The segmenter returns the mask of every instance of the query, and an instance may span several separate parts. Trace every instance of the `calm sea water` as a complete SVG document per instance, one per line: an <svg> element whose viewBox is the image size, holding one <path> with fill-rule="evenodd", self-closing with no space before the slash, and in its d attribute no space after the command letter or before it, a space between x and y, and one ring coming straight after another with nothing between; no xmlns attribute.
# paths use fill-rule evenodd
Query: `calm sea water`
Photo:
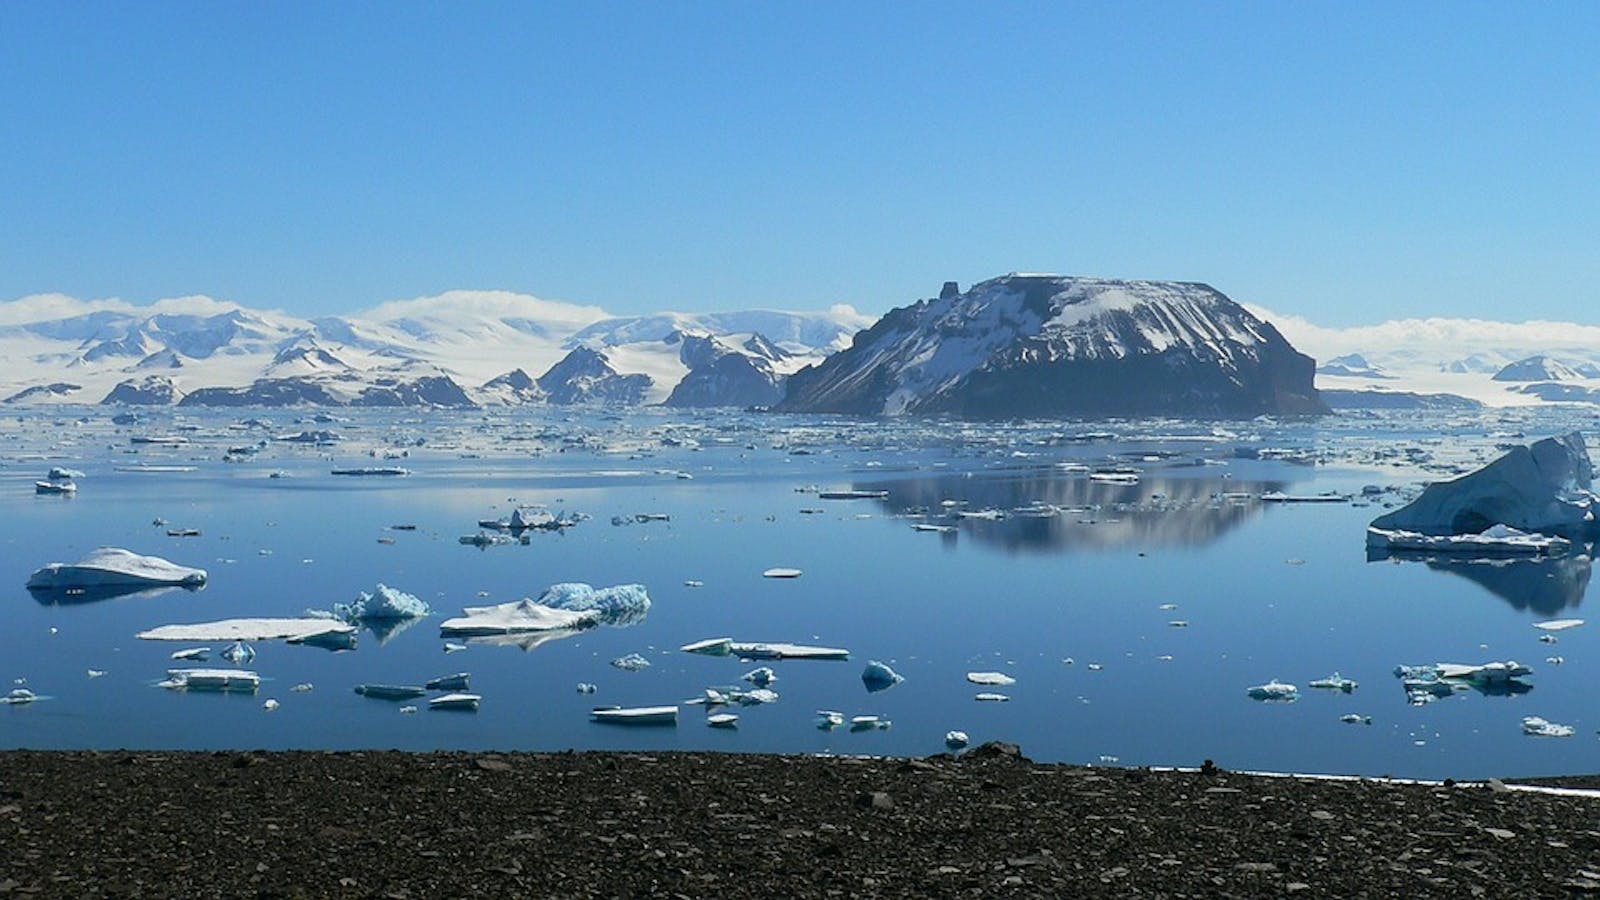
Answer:
<svg viewBox="0 0 1600 900"><path fill-rule="evenodd" d="M0 746L78 748L603 748L911 754L940 752L946 731L1017 742L1034 759L1240 768L1461 778L1600 770L1596 622L1540 644L1533 621L1584 614L1590 558L1494 565L1366 561L1363 529L1398 493L1331 504L1263 504L1261 493L1403 489L1494 457L1497 445L1593 425L1593 418L1555 410L1473 417L1344 417L1304 423L1064 423L999 427L640 412L626 415L366 415L331 423L294 423L292 414L175 416L165 411L120 427L101 409L15 415L0 422L0 687L17 680L46 699L0 709ZM381 582L423 597L437 613L384 639L365 631L353 653L260 641L252 668L266 679L256 695L171 692L158 686L180 645L134 638L150 626L248 616L288 616L350 600ZM521 599L560 581L645 584L655 604L640 625L598 628L534 648L479 646L446 655L437 623L469 606ZM779 702L743 709L737 730L706 728L701 707L684 706L676 728L629 729L590 723L591 706L674 704L760 665L678 652L682 643L715 636L848 647L849 662L777 661ZM64 605L39 602L22 586L33 569L109 544L209 569L209 586ZM1391 671L1396 664L1512 659L1533 665L1532 691L1512 696L1461 695L1411 707ZM354 694L359 682L412 683L466 670L484 703L478 713L417 712ZM564 533L534 533L527 544L476 549L457 540L520 503L590 516ZM334 430L342 439L321 449L275 441L244 462L223 462L226 449L306 428ZM34 496L31 484L56 463L86 471L75 498ZM818 708L891 719L890 730L824 732L813 725ZM1301 686L1298 703L1256 703L1245 689L1275 677ZM878 694L864 690L860 671L873 658L890 664L906 681ZM1576 727L1571 739L1525 738L1519 723L1528 714ZM405 478L336 478L334 466L384 464L412 469ZM814 488L887 490L886 500L821 501ZM1306 682L1336 671L1361 683L1352 694L1311 690ZM1099 484L1083 467L1138 470L1137 485ZM991 669L1017 678L998 690L968 683L963 674ZM132 445L133 436L176 433L191 441L176 449ZM947 519L958 508L1008 510L1003 520ZM635 651L652 665L629 673L608 662ZM775 565L802 569L794 581L762 578ZM915 521L955 525L952 534L913 531ZM1017 514L1030 503L1061 509L1050 518ZM974 701L986 689L1006 692L1009 703ZM1347 712L1373 717L1371 726L1341 723ZM191 471L118 471L142 463ZM614 524L648 512L669 520Z"/></svg>

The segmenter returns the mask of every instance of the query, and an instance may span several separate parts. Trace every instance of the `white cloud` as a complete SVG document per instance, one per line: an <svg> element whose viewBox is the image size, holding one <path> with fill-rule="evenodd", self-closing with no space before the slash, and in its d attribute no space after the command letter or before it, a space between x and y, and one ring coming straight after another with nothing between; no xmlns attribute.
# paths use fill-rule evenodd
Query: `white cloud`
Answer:
<svg viewBox="0 0 1600 900"><path fill-rule="evenodd" d="M65 319L103 311L119 312L140 315L163 314L213 315L240 308L239 304L200 295L161 299L142 307L118 298L84 300L60 293L45 293L25 296L11 301L0 301L0 326L16 325Z"/></svg>
<svg viewBox="0 0 1600 900"><path fill-rule="evenodd" d="M1277 313L1259 306L1247 305L1252 313L1272 323L1298 349L1320 360L1354 352L1377 355L1395 353L1445 360L1459 358L1478 351L1497 351L1514 355L1571 352L1586 355L1600 353L1600 326L1569 322L1538 320L1519 322L1435 317L1391 320L1375 324L1340 328L1322 327L1302 317Z"/></svg>
<svg viewBox="0 0 1600 900"><path fill-rule="evenodd" d="M531 295L508 291L488 290L452 290L438 295L386 302L349 317L374 322L387 322L404 318L453 318L464 312L499 318L526 318L540 321L569 323L576 327L611 317L609 313L597 307L545 300Z"/></svg>

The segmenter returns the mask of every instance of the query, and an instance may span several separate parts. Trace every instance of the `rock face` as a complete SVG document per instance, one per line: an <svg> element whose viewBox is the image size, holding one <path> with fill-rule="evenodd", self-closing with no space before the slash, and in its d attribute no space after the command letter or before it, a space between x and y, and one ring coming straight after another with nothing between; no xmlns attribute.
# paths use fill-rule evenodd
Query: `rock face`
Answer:
<svg viewBox="0 0 1600 900"><path fill-rule="evenodd" d="M68 396L81 390L81 385L65 382L57 382L44 385L39 385L23 389L5 398L2 402L9 404L25 402L41 397Z"/></svg>
<svg viewBox="0 0 1600 900"><path fill-rule="evenodd" d="M541 402L545 399L544 393L538 386L535 380L522 369L518 368L486 381L477 391L480 402L495 405L517 405Z"/></svg>
<svg viewBox="0 0 1600 900"><path fill-rule="evenodd" d="M1446 410L1474 410L1483 408L1484 404L1477 400L1446 393L1421 393L1396 391L1323 389L1318 392L1322 400L1332 409Z"/></svg>
<svg viewBox="0 0 1600 900"><path fill-rule="evenodd" d="M150 375L140 379L128 379L116 385L100 403L106 405L172 405L182 397L171 378L158 375Z"/></svg>
<svg viewBox="0 0 1600 900"><path fill-rule="evenodd" d="M782 410L873 415L946 414L975 418L1130 415L1239 415L1326 413L1313 384L1314 361L1294 350L1277 330L1209 286L1194 283L1127 281L1040 275L1010 275L977 284L964 293L896 309L857 337L850 348L791 376Z"/></svg>
<svg viewBox="0 0 1600 900"><path fill-rule="evenodd" d="M1316 368L1316 373L1322 375L1376 379L1388 379L1392 377L1379 366L1372 364L1361 354L1350 354L1329 360Z"/></svg>
<svg viewBox="0 0 1600 900"><path fill-rule="evenodd" d="M537 380L537 385L553 404L572 404L589 403L611 405L635 405L641 402L653 382L648 375L640 374L621 375L613 368L603 352L581 345L569 353Z"/></svg>
<svg viewBox="0 0 1600 900"><path fill-rule="evenodd" d="M1476 534L1493 525L1504 524L1521 530L1581 539L1594 533L1596 496L1592 491L1592 467L1582 436L1577 431L1563 437L1543 439L1528 447L1517 447L1480 470L1455 479L1429 485L1415 501L1370 523L1373 528L1407 530L1429 535Z"/></svg>
<svg viewBox="0 0 1600 900"><path fill-rule="evenodd" d="M183 398L178 406L223 407L259 406L264 407L305 406L340 406L342 402L322 385L306 379L283 378L279 379L259 379L247 388L211 387L198 389Z"/></svg>
<svg viewBox="0 0 1600 900"><path fill-rule="evenodd" d="M362 389L359 395L351 400L350 406L379 407L400 407L473 408L478 406L453 379L443 375L430 375L409 379L382 377L377 384Z"/></svg>
<svg viewBox="0 0 1600 900"><path fill-rule="evenodd" d="M790 356L757 333L736 347L709 335L681 335L680 359L690 369L665 401L665 405L673 407L771 406L783 399L785 378L774 366Z"/></svg>

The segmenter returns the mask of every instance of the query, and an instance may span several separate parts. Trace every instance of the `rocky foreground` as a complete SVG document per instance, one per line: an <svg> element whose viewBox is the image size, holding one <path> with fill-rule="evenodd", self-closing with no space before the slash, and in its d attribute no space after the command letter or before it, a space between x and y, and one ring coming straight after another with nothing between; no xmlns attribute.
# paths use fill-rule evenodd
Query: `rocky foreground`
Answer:
<svg viewBox="0 0 1600 900"><path fill-rule="evenodd" d="M1543 897L1600 893L1600 800L1514 791L1503 786L1429 786L1242 776L1218 770L1184 773L1031 764L1008 745L985 745L958 759L909 760L669 753L648 754L34 752L0 752L0 896L101 897L572 897L1149 896L1182 897Z"/></svg>

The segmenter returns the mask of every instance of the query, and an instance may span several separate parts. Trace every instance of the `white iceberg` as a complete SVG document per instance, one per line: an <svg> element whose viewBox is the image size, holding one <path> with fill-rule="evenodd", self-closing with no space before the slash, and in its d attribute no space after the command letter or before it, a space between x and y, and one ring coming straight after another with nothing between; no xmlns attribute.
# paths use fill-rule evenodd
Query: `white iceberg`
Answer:
<svg viewBox="0 0 1600 900"><path fill-rule="evenodd" d="M1585 620L1573 618L1549 620L1533 623L1533 627L1548 632L1556 632L1578 627L1584 624Z"/></svg>
<svg viewBox="0 0 1600 900"><path fill-rule="evenodd" d="M904 677L899 674L886 664L876 660L871 660L864 669L861 676L863 683L869 692L876 692L888 689L904 681Z"/></svg>
<svg viewBox="0 0 1600 900"><path fill-rule="evenodd" d="M1539 716L1529 716L1522 719L1521 727L1524 735L1547 737L1570 737L1576 732L1572 726L1553 723Z"/></svg>
<svg viewBox="0 0 1600 900"><path fill-rule="evenodd" d="M1011 698L1007 695L994 692L981 692L974 695L974 700L981 702L1009 702Z"/></svg>
<svg viewBox="0 0 1600 900"><path fill-rule="evenodd" d="M1250 698L1261 701L1293 702L1299 698L1299 691L1295 685L1281 682L1275 678L1266 683L1248 688L1247 693Z"/></svg>
<svg viewBox="0 0 1600 900"><path fill-rule="evenodd" d="M595 613L596 621L602 624L622 626L635 624L643 620L651 607L651 601L644 586L639 584L627 584L597 589L585 583L558 583L547 588L537 599L538 603L554 609Z"/></svg>
<svg viewBox="0 0 1600 900"><path fill-rule="evenodd" d="M51 563L35 571L28 580L27 588L39 590L134 585L171 585L197 587L206 583L206 570L181 566L159 557L139 555L122 548L104 547L92 551L76 563Z"/></svg>
<svg viewBox="0 0 1600 900"><path fill-rule="evenodd" d="M761 666L750 671L741 676L742 680L749 682L759 687L766 687L779 679L774 670L768 666Z"/></svg>
<svg viewBox="0 0 1600 900"><path fill-rule="evenodd" d="M1375 519L1371 524L1376 529L1416 532L1427 535L1478 534L1498 523L1523 531L1582 538L1594 530L1596 496L1592 490L1592 467L1581 433L1576 432L1513 448L1505 455L1481 469L1461 477L1428 485L1417 499L1403 508Z"/></svg>
<svg viewBox="0 0 1600 900"><path fill-rule="evenodd" d="M614 667L627 671L637 671L650 666L650 662L639 653L630 653L624 656L612 660L610 664Z"/></svg>
<svg viewBox="0 0 1600 900"><path fill-rule="evenodd" d="M1015 683L1016 679L1001 672L968 672L965 679L970 683L989 686L1007 686Z"/></svg>
<svg viewBox="0 0 1600 900"><path fill-rule="evenodd" d="M968 746L970 741L969 736L965 732L957 730L950 730L945 737L945 743L946 747L952 750L958 750Z"/></svg>
<svg viewBox="0 0 1600 900"><path fill-rule="evenodd" d="M204 690L254 692L259 688L260 676L252 671L236 669L193 668L168 670L168 679L161 682L160 686L176 690Z"/></svg>
<svg viewBox="0 0 1600 900"><path fill-rule="evenodd" d="M1563 537L1523 531L1498 522L1476 534L1454 534L1432 535L1414 531L1368 527L1366 544L1370 549L1381 550L1486 556L1560 555L1571 550L1572 542Z"/></svg>
<svg viewBox="0 0 1600 900"><path fill-rule="evenodd" d="M281 639L304 641L322 635L354 635L356 630L353 626L325 618L245 618L222 620L206 623L165 625L138 633L136 637L147 640L165 640L195 642L218 641L259 641Z"/></svg>
<svg viewBox="0 0 1600 900"><path fill-rule="evenodd" d="M598 613L592 610L578 611L555 609L526 598L522 600L492 606L464 608L462 617L449 619L441 623L441 636L473 636L506 635L530 632L569 631L590 627L597 623Z"/></svg>
<svg viewBox="0 0 1600 900"><path fill-rule="evenodd" d="M348 604L336 603L331 611L336 618L352 624L360 622L410 619L428 616L433 612L427 603L414 595L390 587L380 582L373 593L362 592L354 602Z"/></svg>
<svg viewBox="0 0 1600 900"><path fill-rule="evenodd" d="M816 714L816 726L821 730L832 730L840 726L844 723L844 717L841 712L829 710L818 710Z"/></svg>
<svg viewBox="0 0 1600 900"><path fill-rule="evenodd" d="M20 687L12 689L5 697L0 698L0 703L12 705L22 705L31 703L41 698L38 695L29 689Z"/></svg>
<svg viewBox="0 0 1600 900"><path fill-rule="evenodd" d="M736 728L739 718L738 714L726 713L718 713L707 716L706 721L707 725L711 727L722 728Z"/></svg>
<svg viewBox="0 0 1600 900"><path fill-rule="evenodd" d="M1358 682L1342 676L1336 671L1329 676L1309 682L1309 686L1317 689L1336 690L1346 693L1353 692L1358 686Z"/></svg>
<svg viewBox="0 0 1600 900"><path fill-rule="evenodd" d="M763 577L775 579L791 579L800 577L803 573L799 568L775 567L763 571Z"/></svg>

